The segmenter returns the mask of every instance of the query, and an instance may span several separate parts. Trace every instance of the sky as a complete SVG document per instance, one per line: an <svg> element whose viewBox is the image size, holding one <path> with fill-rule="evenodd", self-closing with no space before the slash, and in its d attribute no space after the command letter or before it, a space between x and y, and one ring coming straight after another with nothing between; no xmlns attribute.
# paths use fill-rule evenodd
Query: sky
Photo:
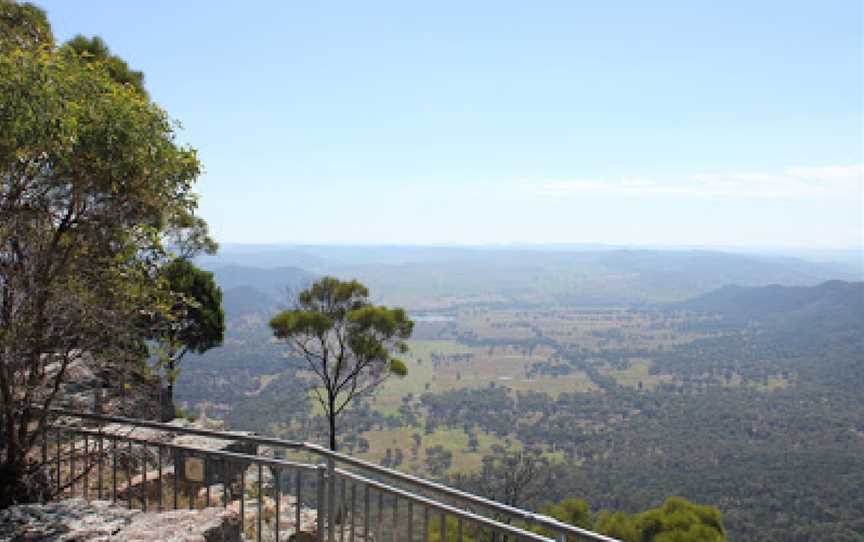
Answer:
<svg viewBox="0 0 864 542"><path fill-rule="evenodd" d="M201 194L200 210L218 241L238 243L479 244L539 243L864 248L864 4L858 0L795 1L559 2L475 1L395 2L180 1L36 0L46 11L59 41L78 34L102 36L114 52L145 73L148 92L182 127L178 139L198 149L205 171L195 189Z"/></svg>

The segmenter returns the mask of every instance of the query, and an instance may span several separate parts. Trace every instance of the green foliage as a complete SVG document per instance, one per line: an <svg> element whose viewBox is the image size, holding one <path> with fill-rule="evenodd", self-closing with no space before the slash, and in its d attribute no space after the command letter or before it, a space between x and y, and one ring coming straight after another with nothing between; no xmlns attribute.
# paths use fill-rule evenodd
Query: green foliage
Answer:
<svg viewBox="0 0 864 542"><path fill-rule="evenodd" d="M622 512L611 512L604 510L597 514L595 522L595 527L596 531L620 540L625 541L640 540L635 526L628 515Z"/></svg>
<svg viewBox="0 0 864 542"><path fill-rule="evenodd" d="M91 62L65 49L56 51L44 13L33 6L0 0L0 408L6 424L0 473L0 507L16 499L29 500L45 498L33 480L39 471L25 460L46 425L45 407L52 406L69 365L89 353L105 363L140 362L143 340L150 334L141 315L167 311L173 296L158 280L159 268L172 257L165 239L186 237L178 231L203 222L193 216L198 200L191 188L201 170L195 151L175 143L175 123L132 84L120 84L105 62ZM198 248L176 247L189 255Z"/></svg>
<svg viewBox="0 0 864 542"><path fill-rule="evenodd" d="M174 320L170 323L168 333L187 350L200 354L211 348L221 345L224 339L225 323L224 311L222 307L222 292L215 282L212 273L200 269L186 259L178 258L169 263L162 268L162 276L167 282L167 286L179 299L174 308Z"/></svg>
<svg viewBox="0 0 864 542"><path fill-rule="evenodd" d="M553 517L565 523L588 529L592 528L592 518L590 508L587 502L583 500L574 498L567 498L558 503L546 505L540 508L540 513Z"/></svg>
<svg viewBox="0 0 864 542"><path fill-rule="evenodd" d="M368 289L355 280L344 282L332 277L324 277L297 295L297 309L280 312L270 320L270 326L276 337L287 341L298 355L302 355L318 378L320 385L315 387L315 394L330 422L330 448L336 448L336 418L354 397L373 389L389 375L403 377L408 373L404 361L392 356L392 352L407 352L406 339L410 337L414 324L403 309L372 305L368 300Z"/></svg>
<svg viewBox="0 0 864 542"><path fill-rule="evenodd" d="M401 359L397 358L391 358L389 362L389 372L394 375L400 377L406 377L408 370L406 364Z"/></svg>
<svg viewBox="0 0 864 542"><path fill-rule="evenodd" d="M43 47L52 47L54 43L53 35L45 12L31 3L18 3L12 0L0 0L0 52L18 49L33 49Z"/></svg>
<svg viewBox="0 0 864 542"><path fill-rule="evenodd" d="M334 322L325 314L318 312L294 311L295 312L283 311L271 319L270 324L275 336L282 339L300 335L308 335L318 337L323 337L327 332L333 328Z"/></svg>
<svg viewBox="0 0 864 542"><path fill-rule="evenodd" d="M340 436L345 449L366 452L365 443L371 442L370 459L376 461L395 438L404 450L412 450L411 433L424 436L417 458L408 452L402 470L427 475L424 448L441 443L455 454L448 474L476 472L490 442L511 442L514 450L529 444L543 449L544 456L564 463L542 497L555 501L577 494L599 508L625 511L627 516L606 513L625 539L631 513L657 506L670 494L720 506L729 539L752 541L860 540L864 534L864 522L858 512L864 505L864 428L859 420L864 419L864 346L858 334L835 331L844 320L851 329L864 315L858 307L847 318L843 308L860 302L854 291L834 302L832 284L812 287L820 292L806 319L767 326L761 316L754 326L741 327L729 321L668 308L632 309L546 307L513 311L469 305L437 328L467 330L457 342L438 340L412 347L411 381L395 383L373 401L357 401L340 419ZM231 409L228 418L235 428L274 431L287 438L313 440L327 434L326 418L307 409L298 360L285 360L258 336L249 334L226 366L213 363L226 349L212 350L200 364L204 378L193 378L197 402L218 394ZM520 390L517 382L496 380L498 364L484 366L479 387L463 376L463 382L441 386L443 372L462 369L461 353L484 350L495 344L496 355L504 356L526 345L513 324L524 319L541 331L556 365L584 372L602 391L587 393L571 390L555 395L538 380L530 392ZM601 341L596 348L585 348L582 337L606 326L623 329L622 340ZM258 396L256 372L275 373L277 363L289 369ZM612 376L629 370L638 367L646 388L638 391L635 378L626 383ZM463 427L480 438L480 453L469 453L469 439L452 437ZM818 341L801 341L802 329L823 329L830 322L831 333L818 332ZM770 389L761 384L764 378L785 380L783 388ZM484 337L492 322L501 326L494 343ZM402 415L400 396L413 394L408 415ZM244 368L228 377L213 367ZM727 375L735 375L730 387Z"/></svg>
<svg viewBox="0 0 864 542"><path fill-rule="evenodd" d="M632 542L722 542L726 540L720 511L716 507L697 505L679 497L668 497L661 507L643 512L634 516L631 521L638 536Z"/></svg>
<svg viewBox="0 0 864 542"><path fill-rule="evenodd" d="M174 300L166 311L155 313L152 319L153 337L158 343L156 368L161 369L167 385L163 390L161 421L171 421L175 408L173 403L174 385L180 373L179 363L188 351L200 354L214 347L221 345L224 339L225 323L221 289L216 286L212 273L201 270L184 258L176 258L162 267L160 271L160 278Z"/></svg>
<svg viewBox="0 0 864 542"><path fill-rule="evenodd" d="M460 539L463 542L484 542L492 540L491 536L482 532L469 522L463 522L462 528L460 534L459 521L451 516L447 516L445 520L443 537L441 530L440 520L431 521L426 527L428 542L455 542Z"/></svg>
<svg viewBox="0 0 864 542"><path fill-rule="evenodd" d="M83 62L98 64L105 69L111 78L120 85L127 85L143 95L147 95L144 85L144 76L143 72L132 70L124 60L112 54L106 43L99 37L88 38L82 35L77 35L64 45L63 49L79 57Z"/></svg>
<svg viewBox="0 0 864 542"><path fill-rule="evenodd" d="M695 504L680 497L668 497L661 507L652 509L630 516L622 512L611 512L603 510L593 518L588 504L583 500L569 497L558 503L541 507L541 512L565 523L604 534L626 542L725 542L726 538L720 511L714 507ZM549 536L554 534L544 529L536 529L536 532Z"/></svg>
<svg viewBox="0 0 864 542"><path fill-rule="evenodd" d="M592 516L588 503L581 499L567 498L559 503L541 507L540 512L564 523L607 535L623 542L725 542L726 538L722 525L720 512L716 508L697 505L678 497L670 497L658 508L631 515L620 512L601 511L596 518ZM429 540L433 542L460 540L460 532L458 519L447 516L442 537L440 521L433 521L426 527ZM465 541L492 541L491 534L464 521L461 530L461 539ZM554 538L557 534L545 529L533 527L532 532ZM568 536L567 542L578 542L582 537Z"/></svg>
<svg viewBox="0 0 864 542"><path fill-rule="evenodd" d="M553 470L548 460L536 450L527 450L509 451L500 446L493 446L493 452L483 458L480 473L454 476L450 481L453 485L513 507L522 508L531 508L548 493L553 476Z"/></svg>

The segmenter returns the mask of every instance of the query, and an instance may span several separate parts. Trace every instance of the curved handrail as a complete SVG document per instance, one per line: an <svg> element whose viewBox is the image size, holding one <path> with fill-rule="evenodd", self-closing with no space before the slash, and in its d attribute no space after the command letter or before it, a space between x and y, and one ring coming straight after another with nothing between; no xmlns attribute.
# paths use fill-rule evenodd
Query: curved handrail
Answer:
<svg viewBox="0 0 864 542"><path fill-rule="evenodd" d="M616 539L568 524L551 517L504 504L416 476L404 473L344 454L330 450L314 443L284 440L272 437L257 436L241 433L182 427L171 424L104 414L83 413L67 409L53 408L49 410L52 414L102 422L109 422L220 439L240 441L288 449L305 451L338 462L356 467L435 492L439 494L504 514L511 518L555 531L560 534L572 535L596 542L621 542Z"/></svg>

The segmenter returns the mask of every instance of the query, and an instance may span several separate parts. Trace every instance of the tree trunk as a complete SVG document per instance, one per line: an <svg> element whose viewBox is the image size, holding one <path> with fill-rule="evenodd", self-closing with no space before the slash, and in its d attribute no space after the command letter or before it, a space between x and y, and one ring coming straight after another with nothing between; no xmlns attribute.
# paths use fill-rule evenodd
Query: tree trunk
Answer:
<svg viewBox="0 0 864 542"><path fill-rule="evenodd" d="M176 408L173 401L173 391L169 385L160 388L160 422L171 422L175 418Z"/></svg>
<svg viewBox="0 0 864 542"><path fill-rule="evenodd" d="M23 479L23 473L19 465L13 462L6 462L0 466L0 510L4 509L18 502L27 502L25 486Z"/></svg>
<svg viewBox="0 0 864 542"><path fill-rule="evenodd" d="M160 422L170 422L176 417L176 408L173 399L174 382L171 375L174 369L174 362L170 361L168 365L169 367L169 375L166 383L164 387L160 387Z"/></svg>
<svg viewBox="0 0 864 542"><path fill-rule="evenodd" d="M335 451L337 450L336 429L336 417L334 407L335 409L335 400L331 399L330 404L330 409L328 414L329 420L329 446L330 450Z"/></svg>
<svg viewBox="0 0 864 542"><path fill-rule="evenodd" d="M51 497L51 490L50 485L43 469L32 465L28 468L22 461L14 460L0 464L0 511L14 504L21 503L30 503L41 502Z"/></svg>

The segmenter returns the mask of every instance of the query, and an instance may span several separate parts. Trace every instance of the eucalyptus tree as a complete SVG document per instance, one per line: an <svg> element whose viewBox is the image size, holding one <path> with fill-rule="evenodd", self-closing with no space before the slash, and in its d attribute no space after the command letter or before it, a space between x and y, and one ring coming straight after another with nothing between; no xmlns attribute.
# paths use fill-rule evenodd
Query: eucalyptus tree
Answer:
<svg viewBox="0 0 864 542"><path fill-rule="evenodd" d="M197 199L192 188L201 168L195 151L175 143L175 122L134 85L117 79L107 63L83 57L72 47L56 47L44 13L31 5L0 0L0 270L0 506L46 498L51 493L34 450L46 433L47 411L59 396L70 365L88 355L108 360L140 358L142 342L150 333L142 316L170 310L173 297L160 278L160 268L173 258L168 244L179 238L187 244L178 250L188 254L216 248L206 232L206 224L194 215Z"/></svg>
<svg viewBox="0 0 864 542"><path fill-rule="evenodd" d="M295 353L303 357L318 380L313 390L329 422L329 446L332 451L337 449L337 418L355 397L372 390L392 375L403 377L408 373L404 362L393 354L408 352L406 341L412 333L414 323L408 317L404 309L373 305L369 300L368 289L355 280L344 282L332 277L324 277L297 295L295 308L278 313L269 323L276 337L286 341Z"/></svg>
<svg viewBox="0 0 864 542"><path fill-rule="evenodd" d="M202 270L184 258L177 258L161 268L161 278L166 282L165 286L175 298L168 312L157 316L153 334L159 345L157 368L164 375L164 385L162 389L161 410L162 421L169 421L175 417L174 394L174 385L179 374L181 359L190 351L199 354L222 344L224 338L225 320L222 304L222 291L216 284L212 273Z"/></svg>
<svg viewBox="0 0 864 542"><path fill-rule="evenodd" d="M146 97L147 94L144 84L144 72L134 70L129 67L126 61L112 54L107 44L98 35L91 38L82 35L78 35L65 43L63 47L72 51L84 62L93 63L99 63L109 74L114 81L124 85L128 85Z"/></svg>

